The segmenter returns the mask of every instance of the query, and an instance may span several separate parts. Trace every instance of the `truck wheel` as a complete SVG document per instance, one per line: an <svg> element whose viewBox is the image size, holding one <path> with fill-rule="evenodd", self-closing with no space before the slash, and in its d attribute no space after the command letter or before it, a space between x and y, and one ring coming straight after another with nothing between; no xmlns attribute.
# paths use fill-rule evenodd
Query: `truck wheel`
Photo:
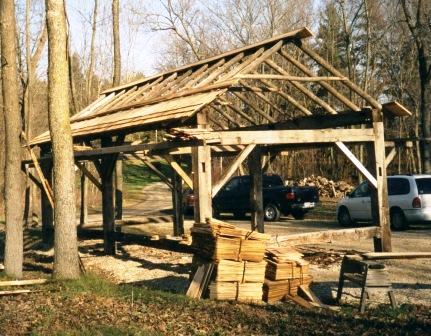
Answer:
<svg viewBox="0 0 431 336"><path fill-rule="evenodd" d="M341 207L338 214L338 221L341 226L346 227L352 226L354 223L351 218L348 209L344 207Z"/></svg>
<svg viewBox="0 0 431 336"><path fill-rule="evenodd" d="M278 207L271 203L270 203L266 205L264 209L264 220L267 221L277 221L280 217L280 211L278 208Z"/></svg>
<svg viewBox="0 0 431 336"><path fill-rule="evenodd" d="M390 217L391 229L395 231L401 231L407 229L408 225L405 217L404 214L401 209L393 209L395 210L391 211Z"/></svg>
<svg viewBox="0 0 431 336"><path fill-rule="evenodd" d="M306 212L302 210L292 210L291 215L292 213L292 215L295 219L300 220L304 219Z"/></svg>

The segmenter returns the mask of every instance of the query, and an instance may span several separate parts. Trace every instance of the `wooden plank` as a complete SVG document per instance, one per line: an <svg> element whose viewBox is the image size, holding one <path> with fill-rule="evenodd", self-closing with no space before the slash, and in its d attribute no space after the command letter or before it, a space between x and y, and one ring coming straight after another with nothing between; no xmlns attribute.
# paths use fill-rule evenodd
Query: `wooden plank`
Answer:
<svg viewBox="0 0 431 336"><path fill-rule="evenodd" d="M395 259L410 259L427 258L431 258L431 252L369 252L365 253L361 253L362 257L368 260L374 260Z"/></svg>
<svg viewBox="0 0 431 336"><path fill-rule="evenodd" d="M298 296L292 296L288 294L286 294L284 298L297 304L304 308L309 309L311 309L315 307L309 302L302 298Z"/></svg>
<svg viewBox="0 0 431 336"><path fill-rule="evenodd" d="M195 68L202 65L206 64L210 64L218 61L221 59L230 57L243 52L249 54L254 52L259 49L263 46L269 45L281 40L292 41L299 39L307 38L313 36L312 32L306 27L300 29L285 33L281 35L275 36L270 38L247 46L241 47L237 49L231 50L223 53L200 61L175 69L168 71L164 73L153 76L140 80L116 87L108 89L102 92L103 94L116 91L149 81L153 80L160 76L167 75L173 72L178 72L187 70L191 68Z"/></svg>
<svg viewBox="0 0 431 336"><path fill-rule="evenodd" d="M139 157L139 156L134 153L132 153L132 157L133 156L142 162L154 173L155 173L172 191L173 187L168 177L167 177L148 160L149 159Z"/></svg>
<svg viewBox="0 0 431 336"><path fill-rule="evenodd" d="M407 116L411 116L412 114L410 111L397 101L393 101L386 103L382 104L382 108L383 112L388 112L394 115L395 116L402 117Z"/></svg>
<svg viewBox="0 0 431 336"><path fill-rule="evenodd" d="M335 97L337 99L341 102L345 104L346 106L354 111L360 111L361 109L355 104L350 100L339 92L338 90L333 87L328 83L324 82L320 82L319 84ZM295 66L303 72L309 76L314 76L314 73L304 65L300 62L288 54L285 50L281 50L280 53L284 58Z"/></svg>
<svg viewBox="0 0 431 336"><path fill-rule="evenodd" d="M342 240L346 241L348 240L369 239L373 238L376 234L380 233L380 228L376 226L372 227L358 228L349 229L331 230L305 233L301 234L283 235L275 235L271 236L270 244L271 246L292 245L310 244L319 243L329 242L335 240Z"/></svg>
<svg viewBox="0 0 431 336"><path fill-rule="evenodd" d="M306 115L312 115L313 113L306 108L290 95L284 92L271 82L267 80L261 80L263 79L259 80L265 85L266 85L270 88L276 90L275 92L292 105Z"/></svg>
<svg viewBox="0 0 431 336"><path fill-rule="evenodd" d="M396 147L393 147L387 156L386 155L385 163L386 169L391 162L392 162L395 157L397 153L397 151Z"/></svg>
<svg viewBox="0 0 431 336"><path fill-rule="evenodd" d="M175 171L182 179L187 185L189 188L193 190L193 182L191 178L189 176L176 161L175 161L171 155L164 155L163 157L170 165Z"/></svg>
<svg viewBox="0 0 431 336"><path fill-rule="evenodd" d="M331 114L335 114L337 113L335 109L323 100L317 96L311 91L307 88L301 84L297 82L291 82L293 87L294 86L306 96L317 104L319 105L329 113ZM272 60L266 60L265 63L276 71L282 75L286 75L287 76L289 75L287 71L286 71Z"/></svg>
<svg viewBox="0 0 431 336"><path fill-rule="evenodd" d="M45 192L45 194L50 203L52 208L54 208L54 195L51 187L44 175L35 154L33 150L30 146L27 138L24 132L23 133L22 131L21 136L26 143L26 148L29 153L30 156L37 173L41 183Z"/></svg>
<svg viewBox="0 0 431 336"><path fill-rule="evenodd" d="M212 197L215 197L220 190L222 188L235 172L241 164L248 156L255 147L256 145L252 144L248 144L240 153L234 160L231 164L224 172L217 183L212 187Z"/></svg>
<svg viewBox="0 0 431 336"><path fill-rule="evenodd" d="M102 189L102 185L98 178L92 174L92 173L85 165L85 163L79 162L78 163L77 161L76 166L98 189L100 192Z"/></svg>
<svg viewBox="0 0 431 336"><path fill-rule="evenodd" d="M233 94L250 107L256 112L260 115L267 120L272 123L276 122L276 120L272 117L270 116L264 111L255 104L250 100L245 97L245 95L237 92L233 92Z"/></svg>
<svg viewBox="0 0 431 336"><path fill-rule="evenodd" d="M300 49L314 60L329 72L335 76L344 77L344 75L334 67L331 65L319 55L307 46L299 42L297 45ZM364 99L375 108L381 111L382 107L381 104L372 97L358 86L349 80L341 82L355 92Z"/></svg>
<svg viewBox="0 0 431 336"><path fill-rule="evenodd" d="M268 131L234 131L218 132L221 145L246 145L252 143L265 145L276 144L315 143L338 142L340 141L349 142L369 142L374 140L374 134L372 129L326 129L322 130L290 130Z"/></svg>
<svg viewBox="0 0 431 336"><path fill-rule="evenodd" d="M365 167L356 157L345 145L344 143L340 142L336 142L336 145L346 156L355 166L365 177L374 187L377 187L377 181L376 179Z"/></svg>
<svg viewBox="0 0 431 336"><path fill-rule="evenodd" d="M239 54L235 56L228 61L223 65L211 72L209 76L202 81L202 82L197 85L199 86L203 86L209 84L224 72L230 68L230 67L244 58L245 54L243 53L239 53Z"/></svg>
<svg viewBox="0 0 431 336"><path fill-rule="evenodd" d="M50 281L47 279L30 279L28 280L18 280L4 281L0 281L0 287L19 286L37 285L42 284L48 283Z"/></svg>
<svg viewBox="0 0 431 336"><path fill-rule="evenodd" d="M389 215L388 190L387 184L386 163L384 132L384 126L382 118L382 115L379 110L373 110L373 129L375 134L374 147L374 156L370 156L374 161L375 173L377 184L376 190L377 194L376 200L373 200L373 194L371 198L373 214L377 214L377 222L381 229L381 246L383 250L378 252L392 252L391 233Z"/></svg>
<svg viewBox="0 0 431 336"><path fill-rule="evenodd" d="M314 76L310 77L306 77L286 75L259 74L241 74L236 76L236 78L245 79L264 79L281 80L292 81L309 82L332 81L344 81L348 79L345 77Z"/></svg>
<svg viewBox="0 0 431 336"><path fill-rule="evenodd" d="M280 41L274 45L270 48L266 50L265 51L262 55L257 58L252 62L242 69L235 75L246 74L253 71L261 64L272 56L280 50L284 43L283 41Z"/></svg>

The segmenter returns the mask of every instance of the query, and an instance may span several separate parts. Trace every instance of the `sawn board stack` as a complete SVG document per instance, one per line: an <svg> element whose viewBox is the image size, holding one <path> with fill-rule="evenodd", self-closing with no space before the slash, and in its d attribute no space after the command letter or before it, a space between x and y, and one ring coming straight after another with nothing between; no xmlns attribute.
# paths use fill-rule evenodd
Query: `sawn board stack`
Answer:
<svg viewBox="0 0 431 336"><path fill-rule="evenodd" d="M286 295L295 296L297 295L299 286L306 286L308 287L312 280L312 277L309 273L309 263L302 259L302 254L289 247L287 248L281 248L267 249L266 253L267 263L265 277L265 282L263 288L263 297L264 301L271 303L282 300L284 299Z"/></svg>
<svg viewBox="0 0 431 336"><path fill-rule="evenodd" d="M212 280L209 286L209 297L213 299L226 300L251 301L262 301L262 287L265 276L266 262L264 261L265 249L265 245L270 236L264 234L239 228L232 225L215 219L211 219L205 224L196 224L191 228L192 244L197 255L213 262L214 266L214 273L211 278Z"/></svg>

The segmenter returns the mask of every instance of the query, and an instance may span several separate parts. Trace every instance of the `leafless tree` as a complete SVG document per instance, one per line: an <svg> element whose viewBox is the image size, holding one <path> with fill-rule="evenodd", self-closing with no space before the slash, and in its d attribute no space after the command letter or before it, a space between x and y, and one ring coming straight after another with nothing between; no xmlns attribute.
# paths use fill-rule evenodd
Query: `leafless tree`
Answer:
<svg viewBox="0 0 431 336"><path fill-rule="evenodd" d="M5 270L7 275L16 278L22 278L23 256L23 223L22 219L23 211L23 177L21 171L21 143L20 138L22 130L22 120L19 107L19 97L18 74L17 70L15 6L13 1L0 1L0 10L1 48L1 56L3 109L5 124L6 153L5 176L5 202L6 224L5 263Z"/></svg>
<svg viewBox="0 0 431 336"><path fill-rule="evenodd" d="M73 146L69 116L68 64L66 20L64 4L63 0L46 0L46 11L48 34L48 97L49 125L52 143L53 159L53 169L54 177L53 181L54 197L55 254L54 273L57 278L77 278L79 274L77 242L75 198Z"/></svg>

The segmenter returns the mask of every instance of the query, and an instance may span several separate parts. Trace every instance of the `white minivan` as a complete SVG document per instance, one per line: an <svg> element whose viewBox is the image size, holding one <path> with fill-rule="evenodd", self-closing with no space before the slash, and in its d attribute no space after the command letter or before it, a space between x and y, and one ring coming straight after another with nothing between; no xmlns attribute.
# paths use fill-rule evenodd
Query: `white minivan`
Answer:
<svg viewBox="0 0 431 336"><path fill-rule="evenodd" d="M407 228L409 223L427 222L431 222L431 175L396 175L388 177L388 196L390 215L391 228L394 230L403 230ZM358 221L372 221L370 191L368 182L362 182L354 191L350 193L337 204L337 219L341 226L349 226Z"/></svg>

